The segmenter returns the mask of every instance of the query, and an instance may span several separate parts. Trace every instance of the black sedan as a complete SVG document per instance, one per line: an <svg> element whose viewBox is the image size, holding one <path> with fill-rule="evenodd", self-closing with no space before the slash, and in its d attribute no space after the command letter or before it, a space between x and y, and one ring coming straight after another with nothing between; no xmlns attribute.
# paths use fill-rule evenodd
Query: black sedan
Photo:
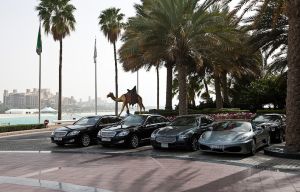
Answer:
<svg viewBox="0 0 300 192"><path fill-rule="evenodd" d="M139 146L140 142L149 141L152 132L159 128L166 126L170 122L166 118L160 115L143 114L141 115L131 115L127 117L123 120L117 125L107 128L101 130L98 134L99 141L103 146L107 146L117 144L125 144L131 148L135 148Z"/></svg>
<svg viewBox="0 0 300 192"><path fill-rule="evenodd" d="M203 115L187 115L185 116L179 116L174 119L168 126L158 129L152 133L151 138L151 142L152 146L156 149L163 148L186 148L195 152L198 148L198 140L201 134L206 131L208 127L213 121L209 116Z"/></svg>
<svg viewBox="0 0 300 192"><path fill-rule="evenodd" d="M96 142L97 140L97 135L99 131L100 130L105 127L114 125L115 124L121 121L121 118L120 118L116 116L89 116L81 118L72 125L70 125L58 128L53 131L51 135L51 142L61 146L65 144L73 144L75 143L85 147L89 146L92 142Z"/></svg>
<svg viewBox="0 0 300 192"><path fill-rule="evenodd" d="M225 121L223 122L214 123L210 128L210 131L207 131L200 136L199 142L200 150L208 152L228 153L232 153L249 154L254 155L257 149L262 146L270 144L270 137L268 128L257 127L249 122L239 121Z"/></svg>
<svg viewBox="0 0 300 192"><path fill-rule="evenodd" d="M270 131L270 133L271 141L280 142L280 143L284 141L285 140L285 136L286 120L285 115L281 114L277 114L273 113L275 114L267 114L259 115L255 116L251 121L253 125L254 124L257 126L261 126L269 129Z"/></svg>

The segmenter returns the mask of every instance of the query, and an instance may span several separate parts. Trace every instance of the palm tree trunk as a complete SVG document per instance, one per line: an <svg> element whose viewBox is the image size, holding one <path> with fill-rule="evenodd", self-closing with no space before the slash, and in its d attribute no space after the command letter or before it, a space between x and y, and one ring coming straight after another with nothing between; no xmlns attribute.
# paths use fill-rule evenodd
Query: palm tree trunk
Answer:
<svg viewBox="0 0 300 192"><path fill-rule="evenodd" d="M187 67L183 64L182 63L181 59L177 59L176 63L178 71L178 75L179 91L179 115L184 115L188 114L187 103L187 82L186 77L187 71Z"/></svg>
<svg viewBox="0 0 300 192"><path fill-rule="evenodd" d="M300 31L300 4L299 0L289 0L288 3L288 9L287 7L288 13L289 22L288 45L289 45L288 52L288 69L287 92L287 103L286 101L287 109L286 108L287 115L286 138L286 149L289 151L300 151L300 54L299 56L300 48L300 35L299 37Z"/></svg>
<svg viewBox="0 0 300 192"><path fill-rule="evenodd" d="M166 90L166 104L165 109L170 110L172 110L172 79L173 81L172 76L172 63L168 62L166 64L167 71L167 75Z"/></svg>
<svg viewBox="0 0 300 192"><path fill-rule="evenodd" d="M227 73L228 72L224 71L221 73L221 77L222 91L224 99L224 105L225 103L227 107L229 104L229 95L228 90L227 77Z"/></svg>
<svg viewBox="0 0 300 192"><path fill-rule="evenodd" d="M58 120L61 120L62 118L62 52L63 46L62 39L60 39L60 43L59 58L59 82L58 99Z"/></svg>
<svg viewBox="0 0 300 192"><path fill-rule="evenodd" d="M207 103L211 102L210 101L210 96L208 86L205 78L204 76L203 80L205 87L205 88L207 95Z"/></svg>
<svg viewBox="0 0 300 192"><path fill-rule="evenodd" d="M114 42L113 45L114 49L114 53L115 67L115 97L118 98L118 73L117 62L116 47L116 42ZM115 102L115 115L118 115L118 102Z"/></svg>
<svg viewBox="0 0 300 192"><path fill-rule="evenodd" d="M222 98L221 93L220 78L218 74L215 73L214 76L215 81L215 85L216 101L216 108L219 109L223 108Z"/></svg>
<svg viewBox="0 0 300 192"><path fill-rule="evenodd" d="M156 69L157 77L157 110L159 110L159 69L157 65Z"/></svg>

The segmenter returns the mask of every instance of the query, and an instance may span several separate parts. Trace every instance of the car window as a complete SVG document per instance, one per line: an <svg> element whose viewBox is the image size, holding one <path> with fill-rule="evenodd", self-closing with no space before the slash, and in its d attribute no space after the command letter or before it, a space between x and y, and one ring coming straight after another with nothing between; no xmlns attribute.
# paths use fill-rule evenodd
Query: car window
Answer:
<svg viewBox="0 0 300 192"><path fill-rule="evenodd" d="M93 116L91 117L84 117L80 119L76 122L75 121L74 125L95 125L100 118L99 116Z"/></svg>
<svg viewBox="0 0 300 192"><path fill-rule="evenodd" d="M111 119L107 117L103 117L100 122L102 124L107 124L111 123L110 120Z"/></svg>
<svg viewBox="0 0 300 192"><path fill-rule="evenodd" d="M120 121L122 119L115 117L111 117L110 120L111 123L116 123Z"/></svg>
<svg viewBox="0 0 300 192"><path fill-rule="evenodd" d="M173 120L170 125L173 126L199 126L199 122L198 117L190 116L181 116L183 117L178 117Z"/></svg>
<svg viewBox="0 0 300 192"><path fill-rule="evenodd" d="M127 116L124 120L123 118L122 124L127 125L140 125L144 123L147 117L148 116L134 115L129 115L131 116Z"/></svg>
<svg viewBox="0 0 300 192"><path fill-rule="evenodd" d="M207 125L211 123L207 118L203 117L201 119L201 125Z"/></svg>
<svg viewBox="0 0 300 192"><path fill-rule="evenodd" d="M224 122L219 122L212 125L212 131L227 131L244 132L249 132L251 129L251 123L247 122L236 122L226 121Z"/></svg>
<svg viewBox="0 0 300 192"><path fill-rule="evenodd" d="M281 120L280 116L274 115L259 115L255 117L254 117L252 121L255 122L276 122L281 121Z"/></svg>
<svg viewBox="0 0 300 192"><path fill-rule="evenodd" d="M146 124L152 124L157 123L157 121L155 117L149 117L147 120Z"/></svg>
<svg viewBox="0 0 300 192"><path fill-rule="evenodd" d="M168 120L166 118L159 116L157 118L158 123L161 123L168 122Z"/></svg>

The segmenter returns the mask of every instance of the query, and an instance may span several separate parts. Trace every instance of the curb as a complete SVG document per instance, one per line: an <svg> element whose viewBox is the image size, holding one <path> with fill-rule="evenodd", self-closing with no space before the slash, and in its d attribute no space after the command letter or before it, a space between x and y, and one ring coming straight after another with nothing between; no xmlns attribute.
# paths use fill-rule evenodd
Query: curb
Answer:
<svg viewBox="0 0 300 192"><path fill-rule="evenodd" d="M300 153L290 153L285 151L284 146L270 146L272 147L268 147L264 149L264 154L267 155L277 157L289 159L293 159L300 160Z"/></svg>
<svg viewBox="0 0 300 192"><path fill-rule="evenodd" d="M8 132L0 133L0 138L12 136L22 135L31 134L46 132L48 132L52 131L56 128L60 126L52 126L48 128L36 129L27 130L17 131Z"/></svg>

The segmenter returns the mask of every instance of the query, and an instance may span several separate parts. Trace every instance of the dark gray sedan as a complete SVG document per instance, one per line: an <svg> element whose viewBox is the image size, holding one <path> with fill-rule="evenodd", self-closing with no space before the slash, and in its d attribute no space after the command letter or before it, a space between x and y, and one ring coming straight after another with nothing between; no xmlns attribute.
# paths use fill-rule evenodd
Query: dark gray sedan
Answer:
<svg viewBox="0 0 300 192"><path fill-rule="evenodd" d="M179 116L171 122L168 126L158 129L152 133L151 138L151 143L153 147L157 149L160 148L186 148L194 151L198 149L198 140L201 134L206 131L208 127L213 121L209 116L203 115L186 115L184 116Z"/></svg>
<svg viewBox="0 0 300 192"><path fill-rule="evenodd" d="M249 154L254 155L258 148L270 144L270 137L268 128L257 127L249 122L237 121L225 121L223 122L219 122L214 124L210 127L210 131L206 131L205 133L200 136L199 142L200 150L208 152L228 153L232 153Z"/></svg>

